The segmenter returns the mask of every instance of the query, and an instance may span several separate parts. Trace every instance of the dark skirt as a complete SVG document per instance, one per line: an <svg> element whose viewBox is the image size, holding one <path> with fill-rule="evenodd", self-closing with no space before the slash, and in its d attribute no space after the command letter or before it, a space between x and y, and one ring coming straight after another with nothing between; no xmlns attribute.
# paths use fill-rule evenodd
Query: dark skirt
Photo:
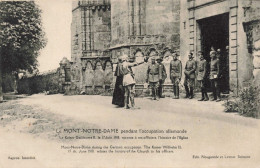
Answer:
<svg viewBox="0 0 260 168"><path fill-rule="evenodd" d="M123 76L117 76L115 86L113 95L112 104L120 106L120 107L124 107L124 96L123 81Z"/></svg>

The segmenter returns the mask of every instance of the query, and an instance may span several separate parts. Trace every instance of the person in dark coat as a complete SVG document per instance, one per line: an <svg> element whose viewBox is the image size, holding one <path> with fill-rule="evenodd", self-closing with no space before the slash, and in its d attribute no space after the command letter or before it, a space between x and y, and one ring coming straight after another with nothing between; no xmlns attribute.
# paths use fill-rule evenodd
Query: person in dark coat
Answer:
<svg viewBox="0 0 260 168"><path fill-rule="evenodd" d="M197 100L200 101L208 101L209 99L207 93L206 87L205 84L207 68L206 69L207 65L207 61L204 58L203 54L200 50L198 53L198 55L200 60L198 61L197 65L198 71L197 80L201 89L201 93L202 95L201 99Z"/></svg>
<svg viewBox="0 0 260 168"><path fill-rule="evenodd" d="M193 59L193 54L191 53L189 53L188 58L189 56L189 60L186 63L184 74L185 74L184 84L186 92L186 97L184 98L188 98L192 99L194 97L193 92L193 91L195 84L195 75L196 67L196 63Z"/></svg>
<svg viewBox="0 0 260 168"><path fill-rule="evenodd" d="M160 98L164 98L166 96L163 96L163 85L165 81L165 80L167 77L166 69L163 63L162 64L163 59L162 57L158 57L157 60L157 62L159 66L159 76L160 74L159 79L158 94L158 95Z"/></svg>
<svg viewBox="0 0 260 168"><path fill-rule="evenodd" d="M118 67L122 66L122 61L120 57L119 57L114 76L116 76L116 81L114 90L113 95L112 104L117 105L120 107L124 107L124 95L123 80L123 76L124 76L122 72L121 73L121 68Z"/></svg>

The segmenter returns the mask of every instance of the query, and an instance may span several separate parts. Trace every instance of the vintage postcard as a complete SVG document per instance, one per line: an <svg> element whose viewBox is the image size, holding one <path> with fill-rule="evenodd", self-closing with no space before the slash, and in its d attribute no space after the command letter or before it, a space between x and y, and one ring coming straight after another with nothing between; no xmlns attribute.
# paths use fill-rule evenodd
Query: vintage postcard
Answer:
<svg viewBox="0 0 260 168"><path fill-rule="evenodd" d="M153 168L260 168L260 87L260 1L256 0L80 0L76 1L64 0L36 0L34 1L0 1L0 159L0 168Z"/></svg>

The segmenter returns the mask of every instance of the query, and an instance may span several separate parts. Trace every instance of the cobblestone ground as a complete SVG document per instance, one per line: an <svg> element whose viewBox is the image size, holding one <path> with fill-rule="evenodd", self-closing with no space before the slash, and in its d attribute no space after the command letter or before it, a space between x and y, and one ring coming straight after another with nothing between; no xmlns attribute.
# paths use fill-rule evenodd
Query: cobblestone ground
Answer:
<svg viewBox="0 0 260 168"><path fill-rule="evenodd" d="M197 167L206 167L209 165L217 165L221 167L228 164L231 167L248 167L249 163L254 163L252 167L259 164L259 144L260 140L259 135L259 120L244 117L234 113L224 113L223 101L219 103L213 102L198 102L195 98L194 100L184 99L176 100L169 98L160 99L159 101L154 101L149 98L136 98L136 104L141 108L137 110L126 110L115 106L111 104L112 98L108 96L88 96L84 95L72 96L38 94L15 100L11 100L0 104L0 145L6 148L0 151L0 167L17 167L22 165L26 167L113 167L141 167L163 167L160 165L184 165L187 167L191 164ZM61 139L63 134L56 131L64 128L90 128L110 129L114 128L121 129L184 129L188 131L187 136L190 140L173 142L167 141L150 141L146 140L138 141L131 141L123 140L119 141L107 140L100 141ZM171 144L182 145L184 149L173 155L142 155L140 160L140 155L83 155L70 155L61 150L60 146L64 144L76 144L80 145L85 144L106 144L111 145L130 144L141 145L145 143L153 145ZM197 154L209 154L251 155L252 159L241 162L241 160L227 160L220 162L216 160L206 160L203 164L196 160L192 160L192 156ZM26 162L19 162L8 159L8 156L22 155L36 155L38 159ZM85 162L87 156L89 162Z"/></svg>

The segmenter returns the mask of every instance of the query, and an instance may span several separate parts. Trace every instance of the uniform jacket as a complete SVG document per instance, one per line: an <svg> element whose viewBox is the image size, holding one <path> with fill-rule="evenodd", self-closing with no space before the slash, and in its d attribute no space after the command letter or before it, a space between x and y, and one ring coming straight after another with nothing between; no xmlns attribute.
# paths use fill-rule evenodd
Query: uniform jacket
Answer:
<svg viewBox="0 0 260 168"><path fill-rule="evenodd" d="M170 75L171 79L174 78L181 78L182 76L182 64L180 60L172 60L170 63Z"/></svg>
<svg viewBox="0 0 260 168"><path fill-rule="evenodd" d="M159 80L163 80L164 81L167 77L166 69L163 63L158 63L159 67Z"/></svg>
<svg viewBox="0 0 260 168"><path fill-rule="evenodd" d="M159 69L159 67L158 63L154 63L156 64L149 64L147 72L147 78L149 82L159 82L159 76L161 76Z"/></svg>
<svg viewBox="0 0 260 168"><path fill-rule="evenodd" d="M210 67L210 79L215 79L219 77L219 59L213 59L215 60L211 60Z"/></svg>
<svg viewBox="0 0 260 168"><path fill-rule="evenodd" d="M199 80L199 81L204 79L206 75L206 72L207 68L206 70L207 62L204 58L203 60L199 60L197 66L198 64L197 68L198 66L198 71L197 80Z"/></svg>
<svg viewBox="0 0 260 168"><path fill-rule="evenodd" d="M184 72L186 76L187 77L191 79L195 79L196 64L197 63L193 60L189 60L186 62L185 71Z"/></svg>

